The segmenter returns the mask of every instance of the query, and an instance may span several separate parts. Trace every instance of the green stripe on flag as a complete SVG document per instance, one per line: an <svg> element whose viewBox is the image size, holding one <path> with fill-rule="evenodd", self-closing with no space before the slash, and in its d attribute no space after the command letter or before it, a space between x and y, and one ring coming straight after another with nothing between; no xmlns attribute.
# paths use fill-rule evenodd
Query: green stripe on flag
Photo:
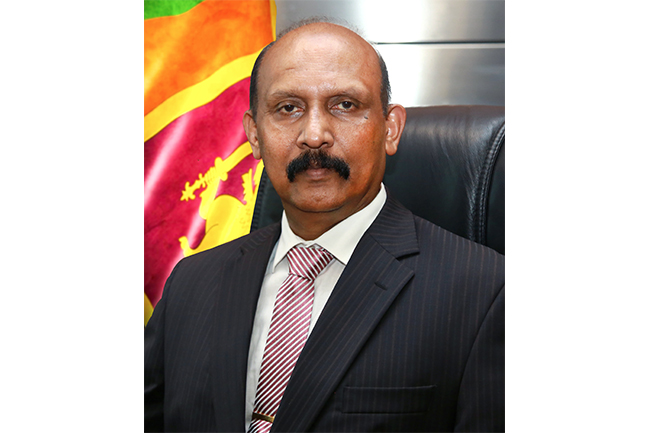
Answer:
<svg viewBox="0 0 650 433"><path fill-rule="evenodd" d="M153 18L168 16L178 15L188 11L204 0L144 0L144 18L145 20Z"/></svg>

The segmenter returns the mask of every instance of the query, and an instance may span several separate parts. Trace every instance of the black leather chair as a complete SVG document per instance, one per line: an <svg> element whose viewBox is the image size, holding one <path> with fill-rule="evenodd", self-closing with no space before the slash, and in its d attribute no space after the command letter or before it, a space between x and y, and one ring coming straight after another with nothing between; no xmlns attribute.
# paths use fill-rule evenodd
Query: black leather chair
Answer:
<svg viewBox="0 0 650 433"><path fill-rule="evenodd" d="M504 157L505 129L504 107L490 106L433 106L407 108L407 121L396 155L388 157L384 183L389 192L415 214L459 235L487 246L504 254ZM261 179L251 227L251 231L280 220L283 205L265 173Z"/></svg>

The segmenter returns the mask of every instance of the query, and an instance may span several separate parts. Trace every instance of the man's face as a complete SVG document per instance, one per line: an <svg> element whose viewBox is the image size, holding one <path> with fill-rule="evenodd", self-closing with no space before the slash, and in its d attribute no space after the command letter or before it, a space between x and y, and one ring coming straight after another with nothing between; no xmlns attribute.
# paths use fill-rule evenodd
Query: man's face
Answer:
<svg viewBox="0 0 650 433"><path fill-rule="evenodd" d="M263 159L268 176L282 200L288 216L303 213L334 213L337 222L365 207L378 194L385 167L385 156L395 154L402 127L390 120L396 115L383 116L380 96L381 74L375 50L359 37L341 27L323 24L317 24L298 29L279 40L265 56L259 76L257 117L254 121L249 111L243 121L255 157ZM321 153L337 162L330 168L323 168L322 161L311 156Z"/></svg>

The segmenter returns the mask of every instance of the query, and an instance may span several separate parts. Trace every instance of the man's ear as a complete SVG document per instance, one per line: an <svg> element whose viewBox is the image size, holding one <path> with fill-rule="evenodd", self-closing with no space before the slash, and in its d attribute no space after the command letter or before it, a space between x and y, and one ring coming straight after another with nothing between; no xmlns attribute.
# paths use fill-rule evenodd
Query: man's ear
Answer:
<svg viewBox="0 0 650 433"><path fill-rule="evenodd" d="M391 104L388 111L388 115L386 119L386 137L385 146L386 154L390 156L395 154L403 131L406 119L406 112L404 107L398 104Z"/></svg>
<svg viewBox="0 0 650 433"><path fill-rule="evenodd" d="M251 146L253 155L255 159L261 159L261 154L260 150L258 137L257 132L257 126L252 114L251 110L247 110L244 115L243 120L243 125L246 135Z"/></svg>

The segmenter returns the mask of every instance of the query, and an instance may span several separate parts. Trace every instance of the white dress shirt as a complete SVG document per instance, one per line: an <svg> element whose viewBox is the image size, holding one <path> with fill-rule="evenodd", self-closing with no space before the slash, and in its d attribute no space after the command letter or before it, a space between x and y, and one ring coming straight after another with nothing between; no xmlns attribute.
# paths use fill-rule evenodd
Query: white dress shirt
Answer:
<svg viewBox="0 0 650 433"><path fill-rule="evenodd" d="M251 421L256 392L267 335L269 331L275 301L279 287L289 274L289 265L286 256L289 250L297 245L308 247L316 244L328 250L335 257L314 281L315 293L309 332L310 334L337 282L362 236L379 214L386 201L386 193L383 183L378 194L366 207L342 221L313 241L306 241L293 233L289 226L285 213L283 212L281 224L281 235L270 256L260 294L253 326L249 352L246 387L246 400L245 425L247 431Z"/></svg>

